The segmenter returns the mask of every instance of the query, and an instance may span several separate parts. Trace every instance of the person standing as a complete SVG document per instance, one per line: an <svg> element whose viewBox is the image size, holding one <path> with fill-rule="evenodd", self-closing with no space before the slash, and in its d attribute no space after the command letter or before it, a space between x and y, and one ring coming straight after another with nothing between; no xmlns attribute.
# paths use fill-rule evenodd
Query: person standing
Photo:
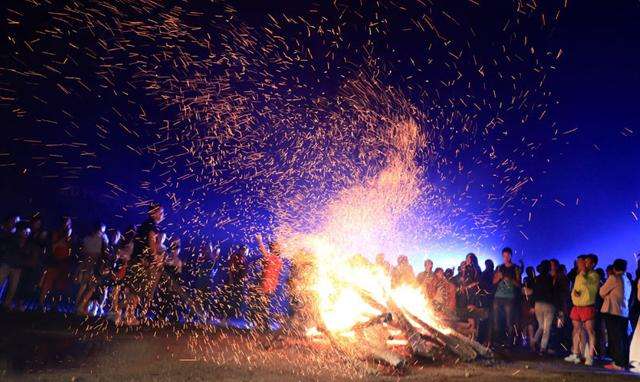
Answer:
<svg viewBox="0 0 640 382"><path fill-rule="evenodd" d="M9 237L3 245L4 249L4 258L0 267L0 285L8 278L7 290L4 297L3 306L6 310L12 308L13 300L17 290L21 276L23 264L28 255L28 241L30 233L30 228L23 222L19 222L16 226L14 234Z"/></svg>
<svg viewBox="0 0 640 382"><path fill-rule="evenodd" d="M269 250L265 247L261 235L257 233L256 238L259 250L262 255L261 264L262 262L262 269L261 282L258 289L258 294L255 308L256 310L255 314L254 325L264 330L269 329L269 315L272 301L278 285L283 262L280 256L280 248L278 244L274 242L269 245Z"/></svg>
<svg viewBox="0 0 640 382"><path fill-rule="evenodd" d="M125 280L127 299L125 314L125 321L127 325L136 325L140 322L135 316L136 309L141 302L141 299L146 296L149 288L151 279L152 265L159 251L158 243L161 232L158 225L164 220L164 210L161 205L154 203L149 206L147 220L138 228L134 241L134 248L128 265L126 269Z"/></svg>
<svg viewBox="0 0 640 382"><path fill-rule="evenodd" d="M468 253L461 267L457 297L459 309L459 317L466 320L473 334L473 338L477 338L478 334L478 321L483 317L481 308L480 297L480 280L481 270L479 266L477 256L473 253Z"/></svg>
<svg viewBox="0 0 640 382"><path fill-rule="evenodd" d="M71 269L72 257L72 220L68 217L64 217L59 228L51 234L51 256L47 260L47 265L41 281L39 301L40 308L44 310L46 297L52 290L64 292L67 292L69 288L69 274Z"/></svg>
<svg viewBox="0 0 640 382"><path fill-rule="evenodd" d="M28 304L37 300L37 290L42 271L42 261L45 257L47 244L47 233L43 230L41 217L36 213L29 221L29 227L31 231L27 245L26 255L22 262L22 271L17 293L18 305L19 309L23 311L27 309Z"/></svg>
<svg viewBox="0 0 640 382"><path fill-rule="evenodd" d="M444 270L441 268L436 268L434 274L434 286L433 299L431 300L431 304L438 316L444 320L456 321L457 319L455 309L456 309L455 290L455 286L446 278Z"/></svg>
<svg viewBox="0 0 640 382"><path fill-rule="evenodd" d="M502 251L503 263L497 269L493 278L493 284L496 289L493 302L493 335L496 336L501 330L500 322L504 322L504 331L506 338L505 344L513 344L514 317L515 313L517 293L521 283L521 278L519 269L512 261L513 250L506 246Z"/></svg>
<svg viewBox="0 0 640 382"><path fill-rule="evenodd" d="M412 266L409 264L407 256L402 255L397 257L397 265L392 269L391 276L392 281L392 286L397 286L405 284L411 285L415 285L416 281L414 272Z"/></svg>
<svg viewBox="0 0 640 382"><path fill-rule="evenodd" d="M433 262L428 259L424 261L424 270L417 275L416 279L418 283L425 293L425 296L431 297L433 293L433 276L434 278L433 269Z"/></svg>
<svg viewBox="0 0 640 382"><path fill-rule="evenodd" d="M627 266L627 262L622 259L616 259L613 264L612 274L609 276L599 292L603 300L601 311L606 327L609 353L614 361L604 367L614 370L622 370L627 367L629 354L627 329L628 325L628 308L627 304L631 293L631 285L625 274Z"/></svg>
<svg viewBox="0 0 640 382"><path fill-rule="evenodd" d="M106 226L102 223L96 223L91 233L83 238L82 253L82 257L80 261L77 278L79 285L79 289L76 298L76 313L80 315L86 315L89 302L94 293L100 281L97 274L98 267L107 254L108 250L108 240L106 234Z"/></svg>
<svg viewBox="0 0 640 382"><path fill-rule="evenodd" d="M637 320L630 347L629 358L630 371L637 374L640 374L640 320ZM640 300L640 278L636 283L636 296L633 296L638 300Z"/></svg>
<svg viewBox="0 0 640 382"><path fill-rule="evenodd" d="M520 300L520 326L519 326L522 336L526 336L527 344L533 352L536 348L536 342L534 338L536 333L536 322L534 294L534 286L536 279L534 267L529 266L525 268L525 276L523 279Z"/></svg>
<svg viewBox="0 0 640 382"><path fill-rule="evenodd" d="M495 289L493 283L493 279L495 268L493 261L490 258L485 261L485 270L481 273L479 285L480 287L480 303L490 316L490 311L492 306ZM478 340L484 343L490 343L492 328L492 323L490 319L484 319L479 322Z"/></svg>
<svg viewBox="0 0 640 382"><path fill-rule="evenodd" d="M228 276L226 292L228 300L225 311L225 318L227 319L237 317L241 317L241 310L245 300L244 291L246 284L247 271L246 266L246 260L248 253L248 249L246 246L242 245L231 253L228 264Z"/></svg>
<svg viewBox="0 0 640 382"><path fill-rule="evenodd" d="M580 255L576 262L576 276L571 295L573 306L570 315L573 324L572 343L572 354L566 357L565 361L577 364L581 362L580 354L582 353L583 345L587 347L585 361L585 365L592 366L595 349L595 320L597 312L595 306L599 286L600 278L597 272L593 269L597 262L595 255ZM584 332L586 330L587 335L585 339Z"/></svg>
<svg viewBox="0 0 640 382"><path fill-rule="evenodd" d="M539 343L539 353L543 354L547 352L551 331L555 316L556 309L554 303L557 299L556 292L552 276L550 274L550 261L544 260L537 266L538 274L533 285L533 295L535 316L538 324L538 327L533 339L533 349Z"/></svg>
<svg viewBox="0 0 640 382"><path fill-rule="evenodd" d="M557 329L555 333L552 337L553 346L546 351L551 354L560 349L566 349L571 347L571 331L567 321L570 312L569 307L570 307L571 291L568 278L567 278L564 266L561 265L557 259L550 259L550 274L553 281L555 292L555 299L554 304L556 311L557 319Z"/></svg>
<svg viewBox="0 0 640 382"><path fill-rule="evenodd" d="M122 305L119 303L123 294L124 284L124 280L128 264L134 249L134 240L136 233L135 227L129 227L125 232L123 239L120 240L115 247L114 276L114 283L111 300L111 310L113 314L115 324L119 326L123 323L122 316Z"/></svg>

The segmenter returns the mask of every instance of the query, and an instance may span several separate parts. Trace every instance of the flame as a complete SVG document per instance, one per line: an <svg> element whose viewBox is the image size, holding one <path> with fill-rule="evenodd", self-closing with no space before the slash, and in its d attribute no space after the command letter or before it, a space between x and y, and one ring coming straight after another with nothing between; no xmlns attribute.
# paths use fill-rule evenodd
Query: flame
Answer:
<svg viewBox="0 0 640 382"><path fill-rule="evenodd" d="M408 281L395 286L389 269L383 264L375 263L370 260L379 253L396 255L402 253L407 238L401 227L402 220L409 212L420 192L419 171L413 160L418 142L422 140L418 128L413 121L394 124L388 135L392 149L386 167L374 177L344 190L329 204L323 214L325 218L323 226L314 233L296 234L289 238L287 247L297 247L296 252L310 253L313 272L308 283L315 296L317 315L323 327L334 336L347 339L354 338L353 327L391 310L388 305L390 301L397 307L440 330L445 330L429 305L422 287Z"/></svg>

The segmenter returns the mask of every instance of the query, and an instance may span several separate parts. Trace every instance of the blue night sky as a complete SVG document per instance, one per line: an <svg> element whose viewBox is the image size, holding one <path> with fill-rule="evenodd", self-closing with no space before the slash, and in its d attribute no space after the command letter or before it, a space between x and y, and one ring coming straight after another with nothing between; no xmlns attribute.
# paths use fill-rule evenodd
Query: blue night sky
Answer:
<svg viewBox="0 0 640 382"><path fill-rule="evenodd" d="M455 251L479 250L481 254L492 254L497 259L501 246L510 245L516 250L516 260L523 258L530 265L540 259L555 257L569 264L577 254L591 252L598 254L604 266L618 256L632 261L634 253L640 252L640 223L634 216L640 217L640 15L640 3L635 0L609 2L572 0L550 37L549 46L562 48L562 56L558 63L558 69L549 74L547 86L559 102L550 108L550 116L559 132L559 139L545 146L530 166L536 178L524 191L529 197L539 199L535 206L525 206L509 227L505 241L498 239L485 243L484 248L460 248ZM34 128L29 121L16 119L10 107L0 103L0 112L5 113L0 157L2 182L0 193L4 201L0 206L2 213L38 210L48 211L49 217L69 211L78 216L90 215L89 221L100 216L111 216L110 211L118 210L118 216L105 219L110 224L122 225L139 217L139 211L119 211L122 201L100 197L105 179L118 179L120 184L133 185L141 169L150 167L143 157L132 163L125 154L116 153L107 160L102 172L90 172L72 180L70 189L59 181L41 177L37 168L32 168L28 159L36 154L29 145L24 145L16 138L28 136L39 136L45 141L60 133ZM267 5L239 2L239 17L251 22L282 7L293 9L291 2L277 1ZM80 122L92 125L91 115L110 107L108 98L94 104L80 105L86 118ZM9 30L5 22L8 7L17 2L12 0L2 9L3 35ZM16 86L14 80L5 80L10 73L1 71L0 82L6 86ZM213 209L218 208L222 200L214 198L204 204ZM46 21L46 17L35 15L29 21L35 25ZM7 58L9 51L2 48L0 59ZM52 99L49 107L54 108L57 101ZM422 262L416 258L414 264Z"/></svg>
<svg viewBox="0 0 640 382"><path fill-rule="evenodd" d="M575 254L590 252L598 253L604 263L618 257L632 259L634 253L640 252L640 222L634 219L632 212L638 215L638 202L640 198L640 100L640 35L640 3L632 1L622 1L608 4L590 1L573 3L555 37L566 53L558 71L553 75L552 86L561 101L553 114L561 131L576 130L567 143L553 148L549 155L551 162L546 175L537 180L533 194L543 194L542 204L533 209L533 220L524 230L530 240L523 240L517 231L512 233L514 247L519 247L526 257L558 257L568 262ZM566 206L560 206L554 199L561 201Z"/></svg>

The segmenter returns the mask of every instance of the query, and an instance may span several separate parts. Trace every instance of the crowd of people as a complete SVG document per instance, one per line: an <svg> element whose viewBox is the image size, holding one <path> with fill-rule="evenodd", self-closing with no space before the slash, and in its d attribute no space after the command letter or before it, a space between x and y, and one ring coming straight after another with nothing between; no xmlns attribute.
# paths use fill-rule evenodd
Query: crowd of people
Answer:
<svg viewBox="0 0 640 382"><path fill-rule="evenodd" d="M5 218L0 231L0 287L4 310L59 310L61 305L71 306L77 315L93 315L111 318L118 325L136 325L145 320L180 320L190 315L202 320L215 316L223 320L235 317L246 317L254 328L267 329L274 316L286 318L295 302L289 301L284 309L273 306L294 276L287 275L288 261L281 257L277 243L265 244L261 236L256 236L258 256L252 258L246 245L234 246L225 257L210 242L204 242L189 256L182 255L181 238L168 236L158 227L165 217L161 205L154 204L149 207L147 220L122 232L116 229L107 230L105 224L98 222L81 238L73 234L71 218L66 217L51 231L44 229L42 217L37 214L26 220L14 215ZM392 284L408 283L420 287L435 313L453 325L464 327L469 335L491 347L525 347L540 354L566 356L565 361L590 366L600 359L610 369L640 371L640 331L636 330L640 308L640 271L633 277L627 270L627 260L617 259L605 269L598 268L598 257L593 254L579 255L570 270L556 259L543 260L535 267L513 262L511 248L504 248L501 253L503 262L496 268L492 260L486 260L482 270L475 254L469 253L457 269L434 268L433 260L425 260L423 270L416 275L406 256L399 256L395 265L390 264L382 253L374 261L390 273Z"/></svg>
<svg viewBox="0 0 640 382"><path fill-rule="evenodd" d="M260 256L258 260L249 258L247 246L234 246L226 256L221 256L221 250L210 242L202 242L187 256L183 256L181 241L177 236L170 237L158 227L164 219L164 208L155 204L149 208L148 217L141 225L128 227L123 233L116 229L107 230L106 225L98 221L84 236L74 235L71 218L64 217L54 230L44 230L42 217L37 214L26 220L14 215L6 217L0 230L0 295L4 294L2 306L4 310L71 311L79 315L104 316L114 320L117 325L136 326L143 320L185 321L192 320L207 321L215 316L225 319L242 316L249 309L252 326L266 327L280 279L285 276L284 263L275 244L264 245L261 236L256 236Z"/></svg>
<svg viewBox="0 0 640 382"><path fill-rule="evenodd" d="M541 355L563 355L569 353L564 360L568 362L590 366L598 359L605 363L605 367L614 370L629 369L640 373L640 330L636 330L640 311L639 293L640 271L633 277L627 270L627 260L617 259L605 269L598 268L598 257L594 254L579 255L570 271L556 259L542 260L535 268L521 263L515 264L512 259L513 251L507 247L502 250L503 263L496 268L493 260L486 260L484 271L480 266L476 255L470 252L457 270L436 268L431 260L424 261L424 270L415 275L405 256L399 258L394 268L380 255L376 261L390 270L393 281L399 283L413 283L421 286L436 312L442 317L467 327L475 338L491 347L509 347L524 346Z"/></svg>

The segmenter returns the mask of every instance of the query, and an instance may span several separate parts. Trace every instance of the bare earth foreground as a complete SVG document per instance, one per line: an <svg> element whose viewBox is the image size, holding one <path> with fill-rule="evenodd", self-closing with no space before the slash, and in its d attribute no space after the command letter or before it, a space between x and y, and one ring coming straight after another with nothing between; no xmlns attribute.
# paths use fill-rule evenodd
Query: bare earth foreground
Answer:
<svg viewBox="0 0 640 382"><path fill-rule="evenodd" d="M625 373L612 373L603 369L569 365L557 359L543 358L522 353L501 354L493 364L460 364L453 361L446 365L425 363L411 366L401 373L373 363L349 359L326 346L310 345L305 341L270 341L268 336L263 335L253 338L250 334L226 330L199 329L118 331L104 321L83 321L77 318L55 315L13 314L2 313L0 317L2 332L0 339L0 380L79 381L107 380L120 382L134 380L173 381L241 381L360 380L401 381L501 381L507 378L519 381L534 380L563 381L615 381L636 380L635 376Z"/></svg>

